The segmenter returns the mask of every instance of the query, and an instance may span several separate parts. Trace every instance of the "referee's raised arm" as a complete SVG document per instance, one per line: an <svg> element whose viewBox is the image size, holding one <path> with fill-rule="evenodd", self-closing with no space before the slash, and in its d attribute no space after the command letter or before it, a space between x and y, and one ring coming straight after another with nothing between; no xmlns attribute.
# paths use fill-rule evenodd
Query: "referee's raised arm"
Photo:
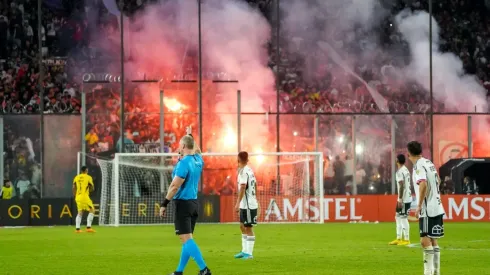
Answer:
<svg viewBox="0 0 490 275"><path fill-rule="evenodd" d="M194 139L194 144L193 146L194 150L194 154L200 154L198 155L202 154L202 152L199 146L195 140L192 134L192 128L193 127L190 126L186 127L186 134L190 136Z"/></svg>

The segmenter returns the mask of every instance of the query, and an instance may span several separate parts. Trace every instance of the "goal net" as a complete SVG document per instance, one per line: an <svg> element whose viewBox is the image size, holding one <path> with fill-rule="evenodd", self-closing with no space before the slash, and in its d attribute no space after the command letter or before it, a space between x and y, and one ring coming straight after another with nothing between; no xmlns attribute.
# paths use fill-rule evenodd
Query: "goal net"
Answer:
<svg viewBox="0 0 490 275"><path fill-rule="evenodd" d="M173 203L169 204L165 218L158 217L160 205L172 180L172 171L178 160L178 154L124 153L115 155L114 159L110 160L97 158L92 158L91 162L97 164L100 176L100 191L99 214L99 224L112 226L129 225L143 225L169 223L173 223ZM264 223L324 223L323 188L323 153L303 152L293 153L249 153L250 159L249 165L254 172L257 180L257 198L259 202L258 221ZM204 197L211 195L219 196L219 207L216 222L238 222L238 216L233 209L238 196L237 175L237 154L229 153L203 153L204 165L200 186L200 193ZM90 158L80 153L79 157ZM201 204L201 208L210 207Z"/></svg>

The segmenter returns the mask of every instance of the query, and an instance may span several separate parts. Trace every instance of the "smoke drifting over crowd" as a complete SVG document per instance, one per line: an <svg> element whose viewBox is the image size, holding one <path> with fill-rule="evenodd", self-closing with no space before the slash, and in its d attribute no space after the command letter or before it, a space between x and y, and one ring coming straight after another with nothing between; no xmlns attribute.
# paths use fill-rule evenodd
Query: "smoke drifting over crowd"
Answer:
<svg viewBox="0 0 490 275"><path fill-rule="evenodd" d="M429 40L428 29L429 15L424 12L403 11L393 18L399 33L410 49L410 62L400 62L401 57L395 55L393 49L387 49L381 46L379 33L390 21L390 6L377 0L350 0L311 1L289 0L281 2L281 46L287 45L306 59L304 73L308 79L315 74L316 65L323 63L333 71L333 77L340 81L347 76L345 66L354 71L366 64L374 62L394 67L395 71L405 75L405 81L414 81L429 91ZM214 78L221 73L222 78L240 80L240 89L244 92L243 105L249 111L264 111L274 107L271 99L274 95L274 74L267 64L267 53L265 45L271 40L271 26L259 11L240 1L209 0L203 2L201 10L203 71L215 73L207 78ZM192 66L196 75L197 64L189 65L190 61L196 63L198 44L198 20L197 1L163 1L145 9L135 15L125 30L126 56L131 58L127 65L127 73L134 78L145 76L165 76L169 79L183 77ZM473 76L464 75L462 61L455 54L439 52L439 27L433 18L433 74L435 99L442 102L455 111L481 111L485 106L485 90ZM100 39L96 43L107 49L115 49L118 37L116 33L112 39ZM234 111L235 99L217 104L217 111L222 112ZM334 54L317 45L320 40L332 46ZM338 53L343 59L341 64L335 64L331 56ZM402 48L405 43L399 43L398 47Z"/></svg>
<svg viewBox="0 0 490 275"><path fill-rule="evenodd" d="M208 82L203 84L203 111L207 113L234 114L237 110L237 89L241 90L241 106L243 112L265 112L276 108L274 75L268 64L267 44L271 39L271 27L260 11L252 8L244 1L207 0L202 2L201 9L202 63L203 79ZM164 84L173 80L188 79L197 80L199 43L198 36L198 10L197 1L162 1L146 7L125 21L124 33L125 34L126 79L163 79ZM232 144L236 144L236 115L219 115L220 126L206 114L206 125L212 125L214 129L206 129L226 138L218 143L231 143L229 149L235 149ZM269 131L265 123L242 124L242 132L254 131L258 136L267 136ZM119 49L118 35L115 31L112 39L104 37L96 42L105 49ZM182 101L189 98L197 98L197 84L193 88L182 89L177 96ZM210 84L209 80L237 80L239 84ZM151 101L158 103L158 93L148 93L155 95ZM213 146L214 151L227 149ZM114 55L118 55L118 51L113 51ZM114 64L116 69L119 64Z"/></svg>
<svg viewBox="0 0 490 275"><path fill-rule="evenodd" d="M242 112L263 112L276 109L274 72L268 65L269 57L273 63L285 52L293 53L304 60L301 70L302 78L307 81L327 81L335 84L339 96L352 95L363 89L372 97L379 111L388 112L387 97L395 93L411 93L406 87L412 85L414 90L425 90L427 98L429 91L429 40L428 29L429 15L424 12L403 11L396 16L392 15L392 0L310 0L284 0L280 2L279 21L272 21L280 27L280 38L273 37L274 29L260 11L252 8L244 1L202 0L201 16L202 54L204 79L239 80L239 85L203 85L204 99L208 96L212 106L203 106L204 111L231 114L236 112L236 89L242 90ZM197 1L161 1L156 4L147 6L125 22L126 74L127 79L162 78L166 81L184 78L197 79L198 37L198 12ZM450 110L463 112L482 111L486 108L485 90L473 76L464 75L462 63L455 54L438 52L440 28L433 19L433 75L434 99ZM242 133L253 132L261 141L246 141L252 144L263 144L270 135L266 119L252 123L242 123ZM213 129L217 136L229 136L223 141L235 139L236 118L232 115L221 115L221 125L212 125L228 133L221 133ZM112 51L117 57L119 33L115 30L112 35L97 39L96 44ZM370 127L380 124L379 128L386 128L385 122L376 123L373 117ZM279 64L273 64L274 69L289 71L288 67L280 68ZM318 72L322 68L327 68L328 77ZM380 81L386 86L381 92L377 87ZM274 50L267 52L267 43L272 43ZM119 63L108 64L108 68L117 68ZM358 88L352 86L352 81L358 82ZM273 150L273 144L269 144L267 150ZM197 87L188 91L194 94ZM279 53L275 51L278 42ZM156 96L151 101L158 102Z"/></svg>
<svg viewBox="0 0 490 275"><path fill-rule="evenodd" d="M307 63L322 63L330 65L334 78L341 79L348 70L361 71L365 64L379 63L379 67L384 66L393 66L395 76L405 75L401 82L388 84L394 86L413 81L419 84L428 92L430 88L429 79L430 74L429 57L429 14L425 12L412 12L408 10L402 11L392 19L390 13L391 3L396 1L364 0L349 0L311 1L289 0L281 7L285 15L283 25L287 34L298 39L293 39L291 45L304 57L311 56L311 52L316 52L315 58L307 61ZM434 98L453 111L466 112L481 111L486 110L486 92L474 76L464 74L462 61L455 55L451 53L440 53L439 48L439 42L440 30L436 21L432 18L433 26L433 76ZM390 28L392 33L391 48L383 47L380 38L380 34L385 28ZM410 62L404 61L402 56L397 56L406 44L402 42L408 43L410 58ZM324 46L319 53L317 43L323 40L333 46L329 52ZM338 53L343 59L343 64L336 63L333 57ZM306 73L312 75L315 73L307 70ZM390 25L394 20L395 26ZM376 72L384 75L383 71ZM398 32L393 31L393 26ZM396 92L396 88L390 92ZM305 66L309 68L316 66Z"/></svg>
<svg viewBox="0 0 490 275"><path fill-rule="evenodd" d="M274 80L272 72L267 68L267 55L265 46L270 37L271 30L266 20L258 10L254 10L245 3L234 1L225 1L213 0L203 2L201 11L203 70L207 72L214 72L214 79L221 71L225 74L227 80L234 79L241 81L240 87L246 92L251 93L248 98L253 98L261 93L273 91ZM164 75L169 76L186 74L185 67L189 68L189 60L197 55L198 47L198 20L197 1L166 1L149 7L135 15L133 25L127 35L129 42L131 61L129 70L133 72L144 72L150 75ZM197 66L197 59L192 59L193 66ZM258 108L262 107L259 103Z"/></svg>
<svg viewBox="0 0 490 275"><path fill-rule="evenodd" d="M481 112L487 109L486 98L486 91L474 76L464 74L463 64L459 57L451 53L442 53L438 50L439 46L440 29L434 18L432 18L432 58L434 97L435 99L445 103L449 108L462 112ZM397 25L404 38L409 44L412 56L412 62L405 69L410 77L415 80L426 89L430 90L430 71L429 56L430 42L429 29L430 15L425 12L419 12L413 13L409 11L404 11L396 16Z"/></svg>

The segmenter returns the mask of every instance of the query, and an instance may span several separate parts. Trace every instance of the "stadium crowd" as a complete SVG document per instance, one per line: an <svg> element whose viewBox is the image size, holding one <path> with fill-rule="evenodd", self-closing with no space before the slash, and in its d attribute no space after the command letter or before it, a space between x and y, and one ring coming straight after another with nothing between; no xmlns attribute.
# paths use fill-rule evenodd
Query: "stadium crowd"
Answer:
<svg viewBox="0 0 490 275"><path fill-rule="evenodd" d="M282 111L295 113L333 113L338 112L373 113L381 112L364 84L342 70L332 69L333 62L315 62L315 60L325 60L325 55L318 46L312 48L308 40L308 32L290 34L282 28L278 43L271 45L270 65L277 73L282 103ZM441 51L454 53L462 59L465 72L476 75L486 89L490 98L490 64L487 58L490 54L490 31L488 27L489 10L483 6L483 1L448 1L434 4L433 13L441 28ZM408 65L408 49L399 50L396 56L377 49L371 53L370 63L358 63L354 71L387 100L390 113L424 113L430 111L430 100L429 93L416 83L399 81L392 71L396 68ZM393 29L394 16L405 8L428 11L428 1L410 1L411 5L405 3L408 1L393 1L392 16L386 19L385 26L379 29L381 43L394 48L404 48L401 36ZM354 38L342 33L334 33L332 45L336 49L343 49L354 56L373 50L366 45L367 36L372 34L357 30ZM434 101L434 113L447 111L443 103ZM281 21L281 26L286 25ZM343 16L340 12L337 16Z"/></svg>
<svg viewBox="0 0 490 275"><path fill-rule="evenodd" d="M80 88L84 65L96 66L97 58L90 49L90 37L89 24L81 1L73 1L65 13L54 12L44 4L41 30L42 58L38 46L37 3L30 1L0 1L0 114L29 114L38 113L43 102L45 113L80 113ZM319 51L312 51L310 56L301 55L302 48L289 46L294 42L303 38L292 36L282 29L280 38L272 37L280 44L270 43L270 66L277 75L282 113L376 113L380 111L364 84L334 70L330 70L329 64L315 64L314 60ZM455 53L463 60L465 71L476 75L485 87L490 90L490 38L488 10L478 1L459 1L453 0L434 5L434 16L441 26L442 41L441 50ZM390 78L390 69L398 65L401 59L377 53L376 62L358 65L354 70L386 99L391 113L428 112L430 100L426 91L414 83L404 83L394 86ZM119 96L115 87L105 89L96 96L88 97L88 116L86 141L91 152L98 153L115 149L122 143L119 134ZM158 112L137 104L143 101L144 94L138 87L129 85L126 92L125 107L127 113L124 143L129 143L129 152L147 152L158 148L159 139L158 130L148 130L145 125L159 123ZM27 159L31 161L24 173L16 172L11 175L13 182L34 177L34 166L39 165L31 151L36 140L21 135L15 136L15 130L11 130L4 148L13 148L12 154L7 154L7 163L13 168ZM353 176L354 168L345 164L349 162L348 152L352 152L352 148L347 147L337 152L330 152L328 161L326 187L329 193L344 193L349 191L349 177ZM390 181L390 163L364 159L359 161L355 174L360 173L360 181L368 187L359 189L367 193L373 190L384 193L386 189L383 184ZM320 133L328 137L345 135L346 145L352 138L349 130L337 118L329 117L320 122ZM183 115L176 115L164 131L170 134L167 141L168 152L176 149L176 136L191 122L191 118ZM258 8L270 19L272 25L277 24L273 18L273 0L246 0ZM425 122L421 120L403 124L404 131L416 131L422 140L427 138ZM204 188L215 193L228 192L226 177ZM387 44L396 44L400 37L387 25L383 30ZM125 1L125 11L132 12L144 6L145 1ZM426 1L411 1L410 8L428 10ZM394 15L407 6L400 1L392 7ZM445 111L444 104L435 101L434 111ZM44 78L40 79L39 58L43 59ZM355 40L360 42L354 49L363 51L362 35ZM307 76L304 72L307 63L313 73ZM333 148L333 139L322 146ZM40 87L44 88L44 99L40 98ZM340 176L342 169L340 163L344 163L344 176ZM100 17L108 16L106 11L102 10ZM350 42L339 40L344 46ZM102 25L100 31L108 29ZM387 120L380 125L388 125ZM379 185L371 188L374 183Z"/></svg>
<svg viewBox="0 0 490 275"><path fill-rule="evenodd" d="M54 14L46 7L42 8L43 15L42 19L41 34L42 47L41 52L38 46L38 34L37 3L32 1L2 1L0 5L0 101L2 105L0 109L0 113L25 114L39 113L41 102L44 102L44 113L80 113L80 105L77 78L70 72L69 67L76 68L76 60L67 57L72 49L80 46L87 37L84 37L83 21ZM40 68L39 63L41 57L42 59L43 79L39 79L40 75ZM44 88L44 99L40 98L40 87Z"/></svg>

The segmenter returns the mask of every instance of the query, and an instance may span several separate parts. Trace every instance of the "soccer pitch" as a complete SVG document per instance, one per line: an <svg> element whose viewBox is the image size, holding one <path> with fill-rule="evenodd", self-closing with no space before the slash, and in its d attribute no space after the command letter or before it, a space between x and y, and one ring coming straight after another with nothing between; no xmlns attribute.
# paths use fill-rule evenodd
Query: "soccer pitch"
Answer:
<svg viewBox="0 0 490 275"><path fill-rule="evenodd" d="M395 225L390 223L374 224L261 224L255 228L257 238L254 259L247 261L234 259L233 255L241 249L241 236L237 225L225 224L197 224L195 238L201 249L206 260L214 275L291 274L423 274L422 253L418 243L418 223L411 223L411 237L414 247L399 247L386 245L394 238ZM11 275L47 274L52 275L101 274L120 275L167 274L175 270L179 258L181 246L171 226L142 226L140 227L96 227L97 233L74 234L74 227L37 227L14 229L0 228L0 274ZM441 250L441 274L490 274L490 223L448 223L445 225L446 237L440 242ZM197 265L191 260L184 274L197 274Z"/></svg>

